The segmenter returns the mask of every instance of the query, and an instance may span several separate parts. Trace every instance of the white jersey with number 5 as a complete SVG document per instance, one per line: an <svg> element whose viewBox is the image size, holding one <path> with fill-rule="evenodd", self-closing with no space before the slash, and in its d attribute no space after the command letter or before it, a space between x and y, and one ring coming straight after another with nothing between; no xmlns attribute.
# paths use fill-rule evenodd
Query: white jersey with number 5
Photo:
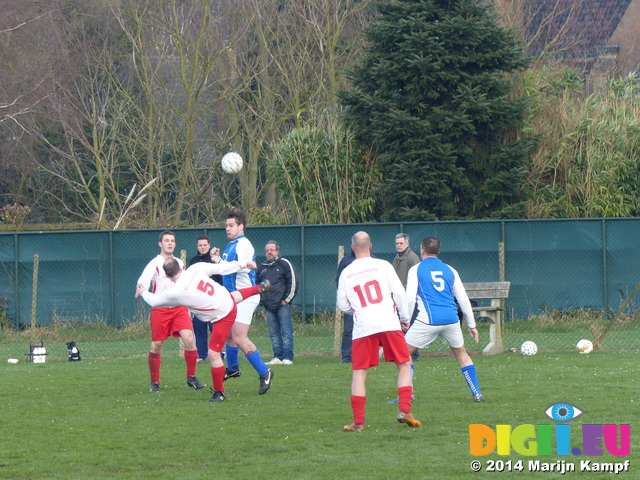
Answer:
<svg viewBox="0 0 640 480"><path fill-rule="evenodd" d="M384 260L370 257L364 257L355 260L342 271L339 280L337 295L337 305L339 309L347 313L353 312L354 322L352 338L355 339L386 331L400 330L400 318L403 323L409 322L406 293L398 276L390 263Z"/></svg>
<svg viewBox="0 0 640 480"><path fill-rule="evenodd" d="M216 264L204 262L195 263L182 273L179 279L166 288L159 295L148 291L142 293L143 299L152 307L166 307L185 306L202 321L215 322L225 317L232 309L235 302L228 290L210 278L211 275L233 273L242 269L242 265L235 261Z"/></svg>

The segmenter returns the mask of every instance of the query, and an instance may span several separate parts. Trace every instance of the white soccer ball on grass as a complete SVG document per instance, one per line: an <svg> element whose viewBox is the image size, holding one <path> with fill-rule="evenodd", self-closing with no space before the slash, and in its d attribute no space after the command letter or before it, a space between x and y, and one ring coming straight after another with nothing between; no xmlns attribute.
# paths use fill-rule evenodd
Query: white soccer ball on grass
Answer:
<svg viewBox="0 0 640 480"><path fill-rule="evenodd" d="M224 172L228 174L233 174L237 173L241 171L243 167L243 159L238 153L234 152L229 152L224 155L221 161L221 167Z"/></svg>
<svg viewBox="0 0 640 480"><path fill-rule="evenodd" d="M588 354L592 352L593 350L593 344L590 340L586 339L582 339L577 343L576 347L579 353L582 354Z"/></svg>
<svg viewBox="0 0 640 480"><path fill-rule="evenodd" d="M521 346L521 351L523 355L530 356L535 355L537 352L537 345L532 341L525 341Z"/></svg>

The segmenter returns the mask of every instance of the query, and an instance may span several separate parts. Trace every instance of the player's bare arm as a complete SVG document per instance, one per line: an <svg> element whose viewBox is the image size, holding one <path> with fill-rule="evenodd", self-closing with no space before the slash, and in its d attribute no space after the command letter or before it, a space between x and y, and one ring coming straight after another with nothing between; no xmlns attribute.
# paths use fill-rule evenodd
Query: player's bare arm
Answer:
<svg viewBox="0 0 640 480"><path fill-rule="evenodd" d="M138 284L136 289L135 298L137 298L142 295L142 294L146 289L143 284Z"/></svg>
<svg viewBox="0 0 640 480"><path fill-rule="evenodd" d="M469 328L469 332L472 337L474 338L475 342L475 343L479 343L479 337L478 330L475 328Z"/></svg>

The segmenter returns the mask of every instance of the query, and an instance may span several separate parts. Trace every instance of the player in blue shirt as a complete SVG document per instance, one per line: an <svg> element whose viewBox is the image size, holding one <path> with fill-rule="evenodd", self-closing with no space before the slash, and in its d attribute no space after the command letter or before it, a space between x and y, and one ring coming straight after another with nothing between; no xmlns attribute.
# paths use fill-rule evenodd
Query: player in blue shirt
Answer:
<svg viewBox="0 0 640 480"><path fill-rule="evenodd" d="M423 238L421 249L422 261L409 270L407 281L407 295L411 312L417 303L418 313L414 323L406 333L406 340L411 353L430 344L439 337L449 345L454 356L458 361L475 402L483 402L484 398L479 387L475 367L464 346L464 340L457 311L456 300L460 306L470 334L478 344L479 339L471 304L457 271L439 259L440 247L440 240L434 237Z"/></svg>
<svg viewBox="0 0 640 480"><path fill-rule="evenodd" d="M269 390L274 373L267 367L254 343L247 336L254 312L259 303L259 296L248 298L238 305L237 316L232 328L226 347L227 368L225 372L225 380L239 377L241 373L239 366L239 350L243 351L247 359L258 373L260 380L259 394L264 394ZM232 209L227 213L226 226L227 237L230 241L223 252L221 260L214 253L213 262L226 261L237 261L242 264L251 261L255 261L255 251L250 241L245 237L246 215L242 209ZM248 269L244 269L237 273L222 276L223 285L231 292L240 289L255 286L255 271Z"/></svg>

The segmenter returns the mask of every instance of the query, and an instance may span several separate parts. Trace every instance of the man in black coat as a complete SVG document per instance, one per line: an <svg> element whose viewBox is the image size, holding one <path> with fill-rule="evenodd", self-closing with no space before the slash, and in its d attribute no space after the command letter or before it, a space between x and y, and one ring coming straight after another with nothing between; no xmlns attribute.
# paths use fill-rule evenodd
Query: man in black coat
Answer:
<svg viewBox="0 0 640 480"><path fill-rule="evenodd" d="M208 355L208 335L212 328L212 323L208 322L203 322L194 315L192 315L192 321L198 355L197 363L202 363L206 362ZM212 263L211 253L210 238L206 235L198 236L197 243L197 249L198 253L189 260L189 267L195 263L203 262ZM214 275L211 278L222 285L222 277L219 275Z"/></svg>
<svg viewBox="0 0 640 480"><path fill-rule="evenodd" d="M258 269L256 275L257 284L267 279L271 284L271 288L261 294L260 302L265 309L266 317L274 355L273 359L266 364L270 365L279 364L289 365L293 364L294 350L294 342L292 316L290 304L297 292L298 284L295 271L290 261L280 256L280 247L276 241L270 240L265 245L266 260Z"/></svg>
<svg viewBox="0 0 640 480"><path fill-rule="evenodd" d="M340 363L351 363L352 361L351 355L352 349L353 314L343 313L343 333L341 345L341 352L342 358ZM343 270L355 260L355 254L352 249L349 255L344 256L339 263L336 275L336 288L338 285L340 276Z"/></svg>

